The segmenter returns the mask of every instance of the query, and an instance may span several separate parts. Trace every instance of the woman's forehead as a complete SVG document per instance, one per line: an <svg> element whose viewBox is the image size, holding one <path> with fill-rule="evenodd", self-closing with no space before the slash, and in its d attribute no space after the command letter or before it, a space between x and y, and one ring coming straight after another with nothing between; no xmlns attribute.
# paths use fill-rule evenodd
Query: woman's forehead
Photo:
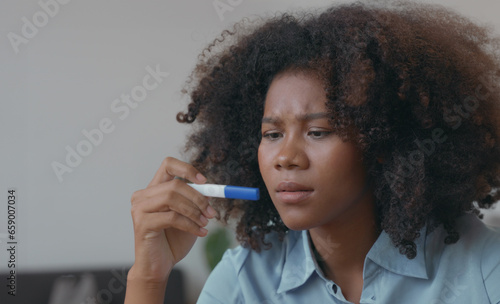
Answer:
<svg viewBox="0 0 500 304"><path fill-rule="evenodd" d="M278 116L285 115L300 116L309 115L313 113L319 113L326 112L326 96L322 82L316 78L305 74L289 73L288 74L280 75L274 79L267 93L264 108L264 116Z"/></svg>

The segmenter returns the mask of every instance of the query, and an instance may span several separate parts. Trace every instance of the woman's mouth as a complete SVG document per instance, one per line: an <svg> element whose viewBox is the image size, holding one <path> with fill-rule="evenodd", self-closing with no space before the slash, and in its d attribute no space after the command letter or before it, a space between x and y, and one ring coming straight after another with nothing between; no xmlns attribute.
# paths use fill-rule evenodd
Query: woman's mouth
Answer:
<svg viewBox="0 0 500 304"><path fill-rule="evenodd" d="M314 190L310 187L299 184L295 182L287 181L285 182L281 182L276 189L276 195L277 199L287 204L298 203L306 199L311 196Z"/></svg>

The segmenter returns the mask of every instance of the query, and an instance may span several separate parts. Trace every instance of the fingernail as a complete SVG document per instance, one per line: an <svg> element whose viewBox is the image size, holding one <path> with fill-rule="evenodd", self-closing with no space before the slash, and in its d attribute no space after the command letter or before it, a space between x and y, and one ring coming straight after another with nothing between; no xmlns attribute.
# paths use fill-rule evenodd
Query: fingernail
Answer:
<svg viewBox="0 0 500 304"><path fill-rule="evenodd" d="M196 178L197 180L201 182L205 182L206 180L206 179L201 173L197 173Z"/></svg>
<svg viewBox="0 0 500 304"><path fill-rule="evenodd" d="M205 216L201 215L200 216L200 220L204 226L208 224L208 220Z"/></svg>
<svg viewBox="0 0 500 304"><path fill-rule="evenodd" d="M208 230L204 228L200 228L199 230L202 235L204 235L208 233Z"/></svg>
<svg viewBox="0 0 500 304"><path fill-rule="evenodd" d="M209 205L206 209L208 214L212 217L213 217L218 213Z"/></svg>

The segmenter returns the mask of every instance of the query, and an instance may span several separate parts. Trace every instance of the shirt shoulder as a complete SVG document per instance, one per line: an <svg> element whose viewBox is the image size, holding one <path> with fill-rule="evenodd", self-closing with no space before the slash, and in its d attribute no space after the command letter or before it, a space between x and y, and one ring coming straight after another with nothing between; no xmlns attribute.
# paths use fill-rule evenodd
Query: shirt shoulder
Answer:
<svg viewBox="0 0 500 304"><path fill-rule="evenodd" d="M457 228L460 238L456 244L446 245L441 259L440 264L450 264L448 269L450 273L461 268L460 274L468 286L478 286L476 279L483 282L484 287L475 289L477 290L484 289L488 298L491 303L500 303L500 233L498 228L488 226L474 215L467 215L457 219Z"/></svg>
<svg viewBox="0 0 500 304"><path fill-rule="evenodd" d="M498 228L485 226L481 221L476 231L481 236L477 238L480 240L481 251L480 262L482 277L484 282L485 288L491 303L500 303L500 233Z"/></svg>
<svg viewBox="0 0 500 304"><path fill-rule="evenodd" d="M270 249L263 249L258 252L254 250L240 246L226 250L221 260L210 274L203 288L197 303L247 303L251 302L248 297L258 297L260 293L265 293L266 289L275 290L275 288L280 281L282 276L282 270L287 250L291 244L297 241L300 237L300 232L293 231L287 233L283 241L280 241L276 233L272 233L266 236L265 242L271 244Z"/></svg>
<svg viewBox="0 0 500 304"><path fill-rule="evenodd" d="M458 242L462 248L461 248L465 254L474 253L474 257L481 262L481 270L485 279L500 265L500 227L494 227L488 226L482 221L475 216L471 215L460 218L457 223L460 238Z"/></svg>
<svg viewBox="0 0 500 304"><path fill-rule="evenodd" d="M445 240L448 234L442 225L431 231L423 230L419 239L415 241L419 249L416 258L408 259L402 255L390 244L387 236L382 234L374 246L374 250L370 256L372 261L376 263L376 268L371 262L366 264L369 271L364 273L371 279L365 281L367 294L373 294L380 303L452 303L456 304L475 303L489 303L500 304L500 239L500 234L487 226L473 214L468 214L457 219L455 227L460 237L456 243L450 244L445 244ZM397 286L397 288L387 288L387 286Z"/></svg>

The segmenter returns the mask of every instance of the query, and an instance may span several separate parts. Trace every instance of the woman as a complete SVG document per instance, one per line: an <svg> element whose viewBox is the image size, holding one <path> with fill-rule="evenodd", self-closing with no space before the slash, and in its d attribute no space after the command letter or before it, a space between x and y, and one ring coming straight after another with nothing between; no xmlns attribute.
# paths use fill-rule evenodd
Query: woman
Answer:
<svg viewBox="0 0 500 304"><path fill-rule="evenodd" d="M498 42L483 28L454 13L440 7L406 2L381 5L361 3L334 6L320 14L282 15L259 23L239 24L231 31L227 31L204 51L186 90L192 99L187 112L178 114L178 122L198 123L186 146L192 154L190 164L171 158L166 158L148 186L132 195L136 261L128 275L126 303L162 303L169 272L189 251L197 238L205 236L208 219L216 217L225 221L237 218L236 233L241 246L228 251L210 276L199 298L200 303L500 303L500 235L487 227L478 219L479 209L492 207L500 198L500 67ZM257 187L262 191L259 202L217 199L211 202L186 184L185 180L199 184L207 182Z"/></svg>

